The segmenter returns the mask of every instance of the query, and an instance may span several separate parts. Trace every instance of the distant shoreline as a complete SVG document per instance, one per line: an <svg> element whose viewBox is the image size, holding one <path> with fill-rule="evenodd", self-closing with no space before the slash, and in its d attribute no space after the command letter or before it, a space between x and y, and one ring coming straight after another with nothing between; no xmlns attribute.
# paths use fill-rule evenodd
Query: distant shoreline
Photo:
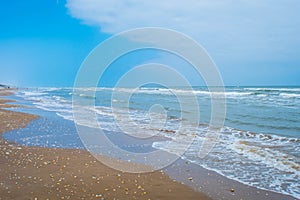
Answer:
<svg viewBox="0 0 300 200"><path fill-rule="evenodd" d="M300 88L300 85L226 85L222 86L210 86L212 88L217 88L221 87L228 88ZM0 90L3 89L25 89L44 88L73 88L73 86L14 86L2 84L0 84ZM83 88L115 88L113 85L111 86L99 86L97 87L87 86ZM195 88L207 88L208 86L206 85L193 85L190 87ZM170 88L181 88L184 86L173 86ZM145 87L148 88L155 88L155 86L148 86L150 87ZM136 88L134 87L125 87L128 88Z"/></svg>

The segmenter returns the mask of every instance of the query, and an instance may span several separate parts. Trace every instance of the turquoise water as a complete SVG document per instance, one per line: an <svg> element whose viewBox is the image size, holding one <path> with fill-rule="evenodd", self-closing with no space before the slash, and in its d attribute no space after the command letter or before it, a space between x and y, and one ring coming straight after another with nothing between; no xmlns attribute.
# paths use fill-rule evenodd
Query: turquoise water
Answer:
<svg viewBox="0 0 300 200"><path fill-rule="evenodd" d="M182 88L173 89L187 98L193 94L197 95L200 111L199 127L195 130L190 130L186 126L185 138L193 138L193 144L181 157L194 163L215 171L225 176L249 185L294 196L300 199L300 87L229 87L225 89L227 111L225 125L219 133L220 139L212 150L203 160L198 157L199 148L204 139L204 134L210 119L210 107L211 101L210 94L205 87L194 87L193 91ZM95 100L95 106L85 108L96 113L101 128L108 132L118 134L123 133L115 119L115 114L111 109L112 102L119 105L117 111L119 120L126 122L128 115L127 104L119 99L112 99L112 91L122 94L132 93L129 104L129 116L136 124L128 124L126 131L135 132L137 125L146 131L155 131L171 140L165 141L151 141L152 147L176 154L184 147L185 141L174 138L174 133L179 128L181 120L185 120L182 116L182 112L188 113L193 112L193 108L182 110L177 98L172 91L166 88L157 88L151 87L134 90L127 88L118 88L113 90L109 88L97 88L95 98L91 93L95 88L84 88L79 90L74 94L72 88L46 88L19 90L16 96L31 104L35 109L51 113L57 117L48 126L63 124L67 124L68 130L64 130L65 139L55 127L50 135L46 133L47 137L42 137L50 128L40 131L34 131L30 134L15 134L14 132L5 134L5 138L29 145L47 146L56 142L58 147L72 148L83 148L74 127L72 108L72 95L85 100ZM156 130L148 126L151 117L148 113L149 109L156 104L163 106L166 112L166 120L163 129ZM85 126L92 126L87 118ZM68 144L63 143L73 136Z"/></svg>

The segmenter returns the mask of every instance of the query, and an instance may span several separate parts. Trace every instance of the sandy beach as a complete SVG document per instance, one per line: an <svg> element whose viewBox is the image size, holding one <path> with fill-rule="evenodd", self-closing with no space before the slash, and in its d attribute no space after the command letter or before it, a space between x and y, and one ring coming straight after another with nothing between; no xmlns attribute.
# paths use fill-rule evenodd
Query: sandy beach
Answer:
<svg viewBox="0 0 300 200"><path fill-rule="evenodd" d="M23 146L4 140L1 136L0 141L0 199L204 199L209 199L207 196L171 179L162 172L158 172L143 174L133 174L123 173L112 169L102 164L93 157L87 151L81 150L29 147ZM2 108L10 107L14 105L6 105L5 102L12 102L2 98L0 100L0 134L15 129L24 127L31 121L38 118L38 116L4 110ZM1 95L9 95L7 91L1 91Z"/></svg>
<svg viewBox="0 0 300 200"><path fill-rule="evenodd" d="M27 1L10 0L1 2L0 11L1 19L0 48L0 200L29 199L79 199L124 200L141 199L150 200L207 200L300 200L300 61L299 56L300 48L300 1L212 1L141 1L77 0Z"/></svg>

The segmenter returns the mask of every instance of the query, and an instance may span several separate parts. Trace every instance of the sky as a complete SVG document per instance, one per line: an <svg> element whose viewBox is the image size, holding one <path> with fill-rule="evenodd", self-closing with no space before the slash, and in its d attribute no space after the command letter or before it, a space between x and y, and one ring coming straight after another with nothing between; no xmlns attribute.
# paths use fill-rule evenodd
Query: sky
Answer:
<svg viewBox="0 0 300 200"><path fill-rule="evenodd" d="M219 69L225 85L237 86L250 85L300 85L300 0L214 0L210 1L198 0L187 0L183 1L173 0L148 1L136 0L16 0L0 0L0 83L13 85L21 87L69 87L73 85L77 73L83 61L96 46L113 35L129 29L145 27L159 27L173 29L189 36L203 46L214 61ZM193 74L190 68L166 53L148 51L136 53L120 60L106 74L103 81L104 85L110 85L115 83L125 70L139 64L153 61L174 64L184 75L189 77L193 85L203 85Z"/></svg>

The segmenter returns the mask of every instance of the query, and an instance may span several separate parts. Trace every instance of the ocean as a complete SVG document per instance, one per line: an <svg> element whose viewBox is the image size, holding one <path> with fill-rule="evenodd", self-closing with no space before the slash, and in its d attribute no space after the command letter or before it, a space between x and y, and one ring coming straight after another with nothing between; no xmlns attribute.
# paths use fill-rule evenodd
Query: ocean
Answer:
<svg viewBox="0 0 300 200"><path fill-rule="evenodd" d="M75 94L72 88L39 88L19 89L12 98L17 100L25 108L12 108L12 109L40 115L42 117L24 128L3 134L5 138L25 145L66 148L84 148L75 128L72 108L72 97L75 96L83 100L94 100L96 105L85 108L92 112L96 115L101 129L113 136L116 135L120 139L115 141L120 147L128 151L154 151L158 149L173 154L177 154L183 159L245 184L259 188L290 195L300 199L300 87L225 87L226 105L226 114L224 127L219 131L219 139L209 154L204 159L198 156L201 142L205 139L203 132L207 131L211 116L211 96L206 87L194 87L193 90L182 88L172 89L188 98L191 94L196 95L199 104L200 118L196 129L190 130L187 126L182 134L186 137L173 137L179 128L180 122L184 120L182 113L188 113L193 112L192 108L183 109L172 91L166 88L152 87L144 87L134 90L127 88L96 88L96 96L90 95L95 88L87 88L77 89ZM122 136L122 131L115 119L117 111L118 122L126 122L126 132L136 132L137 126L147 133L155 132L164 137L169 140L150 140L141 144L137 141L128 143L119 141ZM129 104L113 99L112 91L122 94L131 93ZM152 120L148 112L154 105L159 105L164 108L164 113L157 113L156 120ZM191 138L192 142L188 149L184 149L187 138ZM86 119L84 126L93 127L93 123L89 124L90 120ZM112 110L112 102L119 105L116 110ZM136 123L127 123L128 115ZM186 151L183 155L178 152Z"/></svg>

